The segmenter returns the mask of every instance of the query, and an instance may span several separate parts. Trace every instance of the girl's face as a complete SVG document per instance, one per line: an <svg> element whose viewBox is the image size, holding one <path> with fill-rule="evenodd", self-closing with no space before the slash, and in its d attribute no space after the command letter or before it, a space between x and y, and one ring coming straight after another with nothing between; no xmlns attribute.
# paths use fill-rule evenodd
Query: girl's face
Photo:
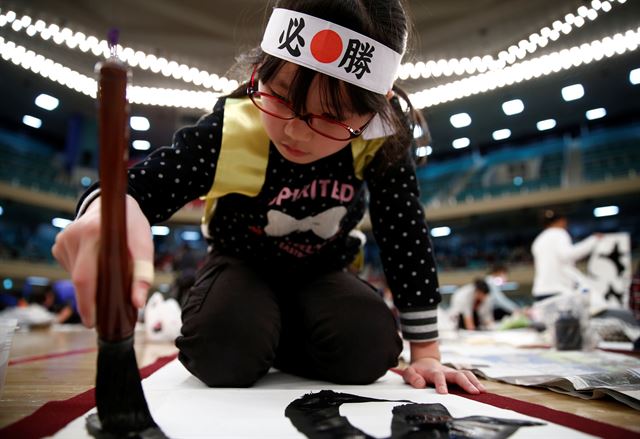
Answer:
<svg viewBox="0 0 640 439"><path fill-rule="evenodd" d="M350 140L339 141L330 139L315 132L303 121L297 118L285 120L274 117L261 111L262 122L266 132L282 156L292 162L299 164L308 164L333 154L337 152L349 144ZM298 66L287 62L280 69L266 84L260 81L258 87L259 91L285 98L289 95L289 85L292 81ZM336 113L322 104L318 81L320 77L316 76L310 86L307 95L306 112L330 116ZM345 112L346 118L339 121L357 129L366 124L374 114L357 115L353 113Z"/></svg>

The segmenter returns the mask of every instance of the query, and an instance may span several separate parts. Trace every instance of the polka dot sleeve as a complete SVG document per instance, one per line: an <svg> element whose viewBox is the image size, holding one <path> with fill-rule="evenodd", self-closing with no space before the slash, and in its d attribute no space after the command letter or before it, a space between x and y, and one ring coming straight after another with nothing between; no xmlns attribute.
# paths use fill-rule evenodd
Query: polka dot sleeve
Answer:
<svg viewBox="0 0 640 439"><path fill-rule="evenodd" d="M428 341L437 339L437 306L440 301L440 296L434 256L423 208L419 200L419 193L415 169L411 159L408 155L389 165L387 159L378 154L367 169L365 175L370 194L369 208L374 235L379 247L384 271L396 305L400 312L401 325L404 338L411 341Z"/></svg>
<svg viewBox="0 0 640 439"><path fill-rule="evenodd" d="M200 120L197 125L179 130L174 136L172 146L158 149L128 171L129 183L128 192L137 200L146 216L152 224L165 221L185 204L207 193L212 186L221 143L222 123L222 111L216 111Z"/></svg>
<svg viewBox="0 0 640 439"><path fill-rule="evenodd" d="M204 117L194 126L183 128L174 135L172 146L159 148L143 160L128 170L128 193L135 198L150 223L155 224L166 220L184 205L209 191L213 183L221 143L223 110L224 101L219 101L212 113ZM90 187L80 199L78 204L77 215L82 215L90 203L100 195L99 182Z"/></svg>

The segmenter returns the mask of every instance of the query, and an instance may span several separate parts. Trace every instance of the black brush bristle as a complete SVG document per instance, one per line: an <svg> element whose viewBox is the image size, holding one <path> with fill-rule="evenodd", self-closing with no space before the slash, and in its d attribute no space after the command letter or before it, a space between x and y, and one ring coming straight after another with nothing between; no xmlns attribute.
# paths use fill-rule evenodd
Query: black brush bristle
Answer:
<svg viewBox="0 0 640 439"><path fill-rule="evenodd" d="M157 426L150 413L143 391L133 343L133 337L117 342L106 342L99 339L96 385L96 402L102 430L122 437L151 428L156 428Z"/></svg>

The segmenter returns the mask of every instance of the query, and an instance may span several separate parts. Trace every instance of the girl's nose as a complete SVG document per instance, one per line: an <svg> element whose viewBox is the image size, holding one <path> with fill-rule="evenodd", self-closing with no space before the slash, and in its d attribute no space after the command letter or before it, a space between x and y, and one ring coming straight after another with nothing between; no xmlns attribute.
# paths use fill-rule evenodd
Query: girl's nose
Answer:
<svg viewBox="0 0 640 439"><path fill-rule="evenodd" d="M291 138L296 140L305 141L310 140L313 135L313 132L309 126L305 122L298 118L295 118L287 121L286 122L284 129L285 134Z"/></svg>

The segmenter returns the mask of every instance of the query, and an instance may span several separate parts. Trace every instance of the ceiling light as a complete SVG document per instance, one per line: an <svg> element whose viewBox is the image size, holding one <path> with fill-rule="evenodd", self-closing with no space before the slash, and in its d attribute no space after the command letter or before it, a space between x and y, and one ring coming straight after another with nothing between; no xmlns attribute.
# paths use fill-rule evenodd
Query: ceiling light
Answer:
<svg viewBox="0 0 640 439"><path fill-rule="evenodd" d="M536 125L536 126L539 131L543 131L551 129L555 127L556 123L555 119L545 119L547 120L538 121Z"/></svg>
<svg viewBox="0 0 640 439"><path fill-rule="evenodd" d="M431 146L421 146L416 149L416 156L420 157L424 157L432 154L432 150L433 151Z"/></svg>
<svg viewBox="0 0 640 439"><path fill-rule="evenodd" d="M145 131L149 130L150 126L149 120L145 117L141 116L132 116L130 119L130 126L133 130L140 131Z"/></svg>
<svg viewBox="0 0 640 439"><path fill-rule="evenodd" d="M23 124L37 129L41 127L42 125L42 120L38 118L29 115L25 115L22 120Z"/></svg>
<svg viewBox="0 0 640 439"><path fill-rule="evenodd" d="M133 148L136 150L145 151L150 149L151 145L149 141L145 140L134 140L132 143Z"/></svg>
<svg viewBox="0 0 640 439"><path fill-rule="evenodd" d="M586 111L585 115L588 120L594 120L599 119L605 117L607 113L605 108L600 107L602 108L597 108Z"/></svg>
<svg viewBox="0 0 640 439"><path fill-rule="evenodd" d="M611 206L606 206L598 207L593 210L593 213L594 217L599 217L614 216L618 214L619 212L619 207L614 205L609 205Z"/></svg>
<svg viewBox="0 0 640 439"><path fill-rule="evenodd" d="M471 118L468 113L457 113L459 114L455 114L450 117L450 123L456 128L460 128L468 126L471 124Z"/></svg>
<svg viewBox="0 0 640 439"><path fill-rule="evenodd" d="M58 99L52 96L43 93L37 96L35 100L35 104L39 107L46 110L50 111L58 107L59 103Z"/></svg>
<svg viewBox="0 0 640 439"><path fill-rule="evenodd" d="M563 87L561 91L563 99L566 101L571 101L579 99L584 96L584 87L580 84L574 84L569 86Z"/></svg>
<svg viewBox="0 0 640 439"><path fill-rule="evenodd" d="M451 230L448 226L444 226L442 227L436 227L432 229L431 230L431 236L434 237L445 237L450 235L451 234Z"/></svg>
<svg viewBox="0 0 640 439"><path fill-rule="evenodd" d="M4 210L2 206L0 206L0 216L2 216L2 215L4 211Z"/></svg>
<svg viewBox="0 0 640 439"><path fill-rule="evenodd" d="M456 149L460 149L468 147L470 144L470 139L466 137L456 139L452 142L452 146Z"/></svg>
<svg viewBox="0 0 640 439"><path fill-rule="evenodd" d="M507 115L513 115L521 113L524 109L524 105L522 100L518 99L514 99L503 103L502 106L503 112Z"/></svg>
<svg viewBox="0 0 640 439"><path fill-rule="evenodd" d="M631 84L636 85L640 83L640 68L637 68L629 72L629 80Z"/></svg>
<svg viewBox="0 0 640 439"><path fill-rule="evenodd" d="M153 235L158 236L165 236L169 235L170 231L169 227L165 226L152 226L151 229Z"/></svg>
<svg viewBox="0 0 640 439"><path fill-rule="evenodd" d="M191 230L186 230L181 233L181 237L183 241L198 241L201 237L201 236L200 232Z"/></svg>
<svg viewBox="0 0 640 439"><path fill-rule="evenodd" d="M510 137L512 132L508 129L501 129L493 132L492 135L493 139L497 141L506 139Z"/></svg>

